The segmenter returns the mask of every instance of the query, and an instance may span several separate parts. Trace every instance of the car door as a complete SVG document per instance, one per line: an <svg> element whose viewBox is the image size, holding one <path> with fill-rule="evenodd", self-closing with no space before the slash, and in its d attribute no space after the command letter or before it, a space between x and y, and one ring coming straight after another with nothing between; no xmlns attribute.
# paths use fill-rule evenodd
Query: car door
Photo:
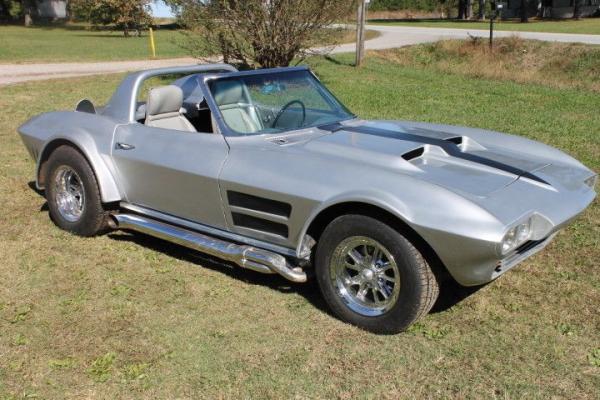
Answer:
<svg viewBox="0 0 600 400"><path fill-rule="evenodd" d="M128 202L192 221L220 228L226 228L221 202L218 179L221 168L228 155L228 145L221 134L187 132L146 126L138 123L118 126L115 133L112 154L120 179L121 189L125 192Z"/></svg>

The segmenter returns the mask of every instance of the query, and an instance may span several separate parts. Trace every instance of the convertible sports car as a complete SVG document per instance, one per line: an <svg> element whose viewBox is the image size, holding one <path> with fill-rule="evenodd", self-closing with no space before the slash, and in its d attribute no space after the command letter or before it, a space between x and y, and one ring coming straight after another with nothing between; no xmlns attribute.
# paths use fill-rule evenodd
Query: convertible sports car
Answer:
<svg viewBox="0 0 600 400"><path fill-rule="evenodd" d="M516 136L470 128L401 121L363 121L354 115L305 67L269 69L240 72L227 64L215 64L141 71L125 77L106 106L98 109L87 99L80 102L75 111L50 112L32 118L19 128L24 143L36 163L36 184L45 191L51 217L60 228L88 237L113 229L137 231L183 245L258 272L279 274L293 282L304 282L314 274L326 301L336 316L373 332L390 333L402 331L432 308L444 279L451 277L461 285L474 286L490 282L548 244L557 232L589 205L595 197L596 174L571 157L549 146ZM184 76L168 85L142 90L147 78Z"/></svg>

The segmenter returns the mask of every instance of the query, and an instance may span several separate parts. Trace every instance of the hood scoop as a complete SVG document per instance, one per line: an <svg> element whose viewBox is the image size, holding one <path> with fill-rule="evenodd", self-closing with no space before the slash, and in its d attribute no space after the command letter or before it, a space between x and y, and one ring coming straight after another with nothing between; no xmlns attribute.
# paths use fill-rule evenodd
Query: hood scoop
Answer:
<svg viewBox="0 0 600 400"><path fill-rule="evenodd" d="M456 159L465 161L498 170L501 173L506 173L536 181L543 184L549 185L549 183L537 176L520 168L489 158L484 154L468 151L463 151L462 147L463 137L459 136L444 139L418 134L379 128L366 125L354 126L337 123L319 126L320 129L334 133L340 131L369 135L424 145L430 145L440 148L450 157ZM404 153L407 157L410 154Z"/></svg>
<svg viewBox="0 0 600 400"><path fill-rule="evenodd" d="M422 146L406 152L401 155L404 160L409 161L416 159L424 155L426 151L425 146ZM456 136L454 137L450 137L443 140L454 144L462 149L461 145L463 144L463 136Z"/></svg>
<svg viewBox="0 0 600 400"><path fill-rule="evenodd" d="M420 147L413 150L411 150L405 153L401 156L404 160L409 161L420 157L424 154L425 150L425 148L424 147Z"/></svg>
<svg viewBox="0 0 600 400"><path fill-rule="evenodd" d="M463 142L463 137L461 136L457 136L453 137L450 137L443 140L453 143L458 146L460 146Z"/></svg>

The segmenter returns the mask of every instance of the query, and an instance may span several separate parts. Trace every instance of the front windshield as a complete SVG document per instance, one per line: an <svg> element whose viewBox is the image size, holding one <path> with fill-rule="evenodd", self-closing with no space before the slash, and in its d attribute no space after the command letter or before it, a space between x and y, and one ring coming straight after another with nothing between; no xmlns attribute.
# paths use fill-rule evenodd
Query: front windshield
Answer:
<svg viewBox="0 0 600 400"><path fill-rule="evenodd" d="M336 122L353 117L351 113L324 88L314 76L307 70L290 71L260 74L243 75L231 77L218 78L209 82L209 87L225 123L234 134L243 135L254 135L268 133L277 133Z"/></svg>

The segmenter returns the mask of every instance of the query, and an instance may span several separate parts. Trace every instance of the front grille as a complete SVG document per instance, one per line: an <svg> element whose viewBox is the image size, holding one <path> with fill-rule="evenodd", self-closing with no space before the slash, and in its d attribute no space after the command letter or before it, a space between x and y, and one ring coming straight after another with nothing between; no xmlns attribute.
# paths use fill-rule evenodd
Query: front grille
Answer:
<svg viewBox="0 0 600 400"><path fill-rule="evenodd" d="M499 261L494 271L494 277L503 273L512 268L522 261L543 249L553 238L556 234L553 234L543 239L528 241L519 247L503 259Z"/></svg>
<svg viewBox="0 0 600 400"><path fill-rule="evenodd" d="M526 242L515 250L514 253L518 254L522 254L535 247L542 243L548 239L548 237L542 239L533 241L531 240Z"/></svg>

